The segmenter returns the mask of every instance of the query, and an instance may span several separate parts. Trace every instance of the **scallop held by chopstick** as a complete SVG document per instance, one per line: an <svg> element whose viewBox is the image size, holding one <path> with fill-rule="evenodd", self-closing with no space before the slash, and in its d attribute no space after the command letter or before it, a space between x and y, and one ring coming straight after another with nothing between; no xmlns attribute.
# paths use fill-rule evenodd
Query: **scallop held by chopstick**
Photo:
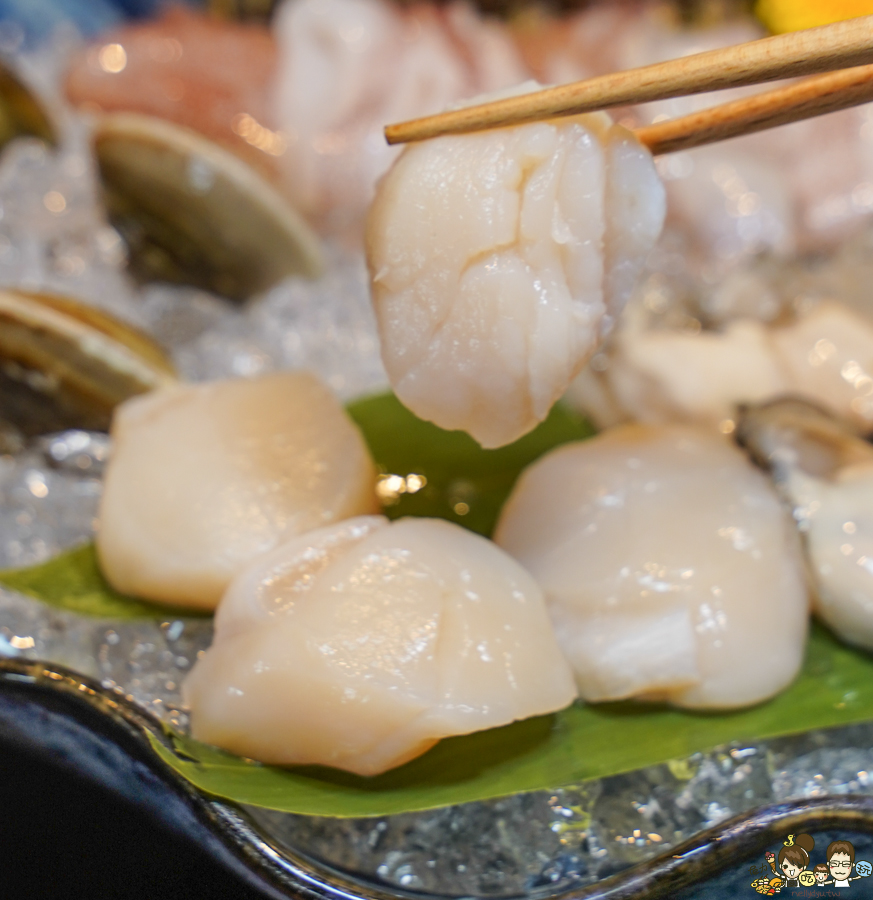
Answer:
<svg viewBox="0 0 873 900"><path fill-rule="evenodd" d="M604 113L560 119L475 134L450 136L408 146L379 186L367 225L367 253L384 362L397 397L419 416L448 429L465 429L486 448L507 444L535 427L547 414L620 313L645 258L660 233L665 213L664 191L649 153L625 128L614 125Z"/></svg>

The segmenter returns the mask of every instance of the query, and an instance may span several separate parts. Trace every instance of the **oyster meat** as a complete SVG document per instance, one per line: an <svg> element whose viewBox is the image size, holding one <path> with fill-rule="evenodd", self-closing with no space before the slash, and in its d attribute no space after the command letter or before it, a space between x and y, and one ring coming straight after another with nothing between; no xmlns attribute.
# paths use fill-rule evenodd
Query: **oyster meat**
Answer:
<svg viewBox="0 0 873 900"><path fill-rule="evenodd" d="M736 435L757 462L768 469L791 508L805 541L810 571L815 583L814 611L845 641L873 650L873 447L858 435L855 426L800 398L786 398L743 409Z"/></svg>

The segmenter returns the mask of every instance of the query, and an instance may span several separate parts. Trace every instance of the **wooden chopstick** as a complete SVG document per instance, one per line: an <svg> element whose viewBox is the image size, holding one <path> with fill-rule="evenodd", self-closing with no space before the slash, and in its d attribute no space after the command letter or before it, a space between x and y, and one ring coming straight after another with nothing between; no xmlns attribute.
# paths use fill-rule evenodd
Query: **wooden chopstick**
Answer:
<svg viewBox="0 0 873 900"><path fill-rule="evenodd" d="M389 144L418 141L443 135L465 133L662 99L760 83L803 75L810 75L873 63L873 16L866 16L829 25L767 38L669 61L475 106L387 126L384 133Z"/></svg>
<svg viewBox="0 0 873 900"><path fill-rule="evenodd" d="M855 106L873 101L873 64L811 77L785 87L707 109L694 114L636 129L635 136L655 155L688 149Z"/></svg>

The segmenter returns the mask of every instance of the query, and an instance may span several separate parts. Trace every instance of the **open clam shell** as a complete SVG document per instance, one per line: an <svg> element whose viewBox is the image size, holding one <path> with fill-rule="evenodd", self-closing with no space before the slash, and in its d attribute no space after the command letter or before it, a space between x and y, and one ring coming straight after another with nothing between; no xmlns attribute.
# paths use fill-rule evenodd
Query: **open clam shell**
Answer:
<svg viewBox="0 0 873 900"><path fill-rule="evenodd" d="M56 142L55 130L42 105L29 88L24 85L12 71L0 62L0 149L17 136L34 136L53 146Z"/></svg>
<svg viewBox="0 0 873 900"><path fill-rule="evenodd" d="M323 269L321 247L315 234L274 188L245 163L198 134L160 119L131 112L104 116L96 128L94 144L104 186L109 217L127 241L133 273L144 280L163 280L199 286L233 299L243 299L294 273L315 278Z"/></svg>
<svg viewBox="0 0 873 900"><path fill-rule="evenodd" d="M107 430L113 408L123 399L175 381L174 367L150 338L107 314L66 297L0 289L0 399L1 443L10 444L15 434L28 436L69 428Z"/></svg>

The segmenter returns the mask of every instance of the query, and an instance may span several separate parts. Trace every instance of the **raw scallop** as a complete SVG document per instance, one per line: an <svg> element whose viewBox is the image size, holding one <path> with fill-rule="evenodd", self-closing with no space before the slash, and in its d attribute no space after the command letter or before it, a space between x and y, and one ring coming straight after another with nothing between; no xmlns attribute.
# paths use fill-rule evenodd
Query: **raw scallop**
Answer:
<svg viewBox="0 0 873 900"><path fill-rule="evenodd" d="M591 702L636 697L666 699L679 706L703 708L737 707L761 701L789 685L801 665L807 628L808 606L797 536L772 487L736 448L719 436L691 428L630 425L553 451L525 471L505 507L495 539L531 572L543 588L561 646L573 666L581 696Z"/></svg>
<svg viewBox="0 0 873 900"><path fill-rule="evenodd" d="M165 602L213 609L232 577L254 559L295 535L352 516L376 511L374 467L361 435L327 388L308 373L279 373L253 379L173 386L127 401L117 408L112 427L113 446L100 510L97 546L104 574L118 591Z"/></svg>
<svg viewBox="0 0 873 900"><path fill-rule="evenodd" d="M217 612L215 641L184 683L184 696L192 711L193 736L247 757L278 764L319 763L371 776L420 755L442 737L489 728L563 708L575 698L572 675L557 646L539 589L529 574L491 542L444 520L406 518L390 524L382 517L359 517L295 539L252 565L233 581Z"/></svg>
<svg viewBox="0 0 873 900"><path fill-rule="evenodd" d="M396 394L414 413L445 428L466 430L485 447L497 447L519 438L544 418L621 312L646 256L660 232L664 214L664 192L648 152L625 130L600 113L469 135L445 137L407 147L381 183L368 221L367 250L384 362Z"/></svg>

